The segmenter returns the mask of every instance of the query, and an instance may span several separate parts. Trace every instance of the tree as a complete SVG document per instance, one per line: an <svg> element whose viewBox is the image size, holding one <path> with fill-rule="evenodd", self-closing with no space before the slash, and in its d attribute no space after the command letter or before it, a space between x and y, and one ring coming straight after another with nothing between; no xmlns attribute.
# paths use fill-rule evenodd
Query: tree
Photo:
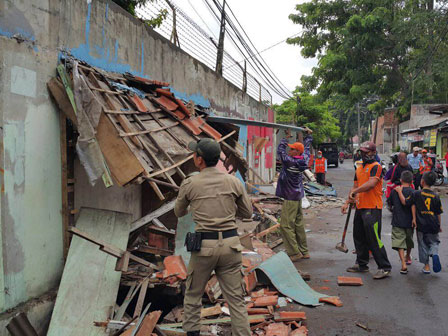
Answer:
<svg viewBox="0 0 448 336"><path fill-rule="evenodd" d="M113 0L114 2L134 16L136 16L136 8L140 6L143 6L150 2L159 1L157 0ZM166 18L168 13L167 9L163 9L159 11L159 12L156 16L148 20L145 20L145 23L154 28L155 28L159 27Z"/></svg>
<svg viewBox="0 0 448 336"><path fill-rule="evenodd" d="M447 102L448 80L446 66L448 59L448 50L445 38L448 32L447 0L438 1L439 6L435 8L432 0L312 0L296 6L297 13L291 14L290 19L304 28L300 36L289 39L288 43L301 46L303 57L317 57L319 61L311 76L302 77L302 86L309 91L316 90L322 101L336 97L338 107L346 111L362 99L376 94L380 98L368 107L373 111L380 111L387 106L399 106L401 115L406 117L411 103L418 103L441 99Z"/></svg>
<svg viewBox="0 0 448 336"><path fill-rule="evenodd" d="M297 89L294 94L300 96L300 103L294 98L285 101L280 105L274 105L273 107L277 115L276 122L287 124L292 124L296 123L299 126L306 126L313 130L313 138L315 144L328 141L336 141L342 136L338 125L338 121L333 115L329 108L329 102L320 103L314 94L313 95L307 92L301 92Z"/></svg>

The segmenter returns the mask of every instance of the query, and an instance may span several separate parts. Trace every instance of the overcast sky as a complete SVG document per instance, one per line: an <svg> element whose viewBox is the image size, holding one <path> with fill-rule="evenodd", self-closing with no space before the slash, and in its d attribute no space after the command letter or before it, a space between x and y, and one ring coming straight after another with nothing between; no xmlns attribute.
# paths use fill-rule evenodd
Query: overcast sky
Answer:
<svg viewBox="0 0 448 336"><path fill-rule="evenodd" d="M288 15L294 12L295 5L305 0L303 0L233 0L226 1L251 39L259 52L301 31L301 27L289 20ZM261 54L271 69L287 88L292 91L300 84L301 75L310 75L312 67L316 65L316 59L304 59L300 53L300 47L282 43ZM212 36L219 37L219 25L216 19L209 12L203 0L171 0L177 5L183 9L191 18ZM237 61L241 60L241 56L233 46L230 40L225 40L225 48ZM274 94L270 89L274 103L281 103L284 99ZM223 0L218 0L221 4Z"/></svg>

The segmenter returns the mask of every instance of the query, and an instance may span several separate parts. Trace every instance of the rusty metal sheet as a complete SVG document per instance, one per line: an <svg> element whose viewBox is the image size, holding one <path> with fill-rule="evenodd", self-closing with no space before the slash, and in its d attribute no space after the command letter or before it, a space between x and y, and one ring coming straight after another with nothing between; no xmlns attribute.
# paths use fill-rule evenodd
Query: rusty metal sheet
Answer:
<svg viewBox="0 0 448 336"><path fill-rule="evenodd" d="M279 252L260 264L256 269L256 270L264 273L269 279L278 291L284 295L303 305L316 306L321 305L318 299L329 296L315 291L308 286L302 278L292 262L285 252ZM260 277L258 277L258 278L260 282Z"/></svg>

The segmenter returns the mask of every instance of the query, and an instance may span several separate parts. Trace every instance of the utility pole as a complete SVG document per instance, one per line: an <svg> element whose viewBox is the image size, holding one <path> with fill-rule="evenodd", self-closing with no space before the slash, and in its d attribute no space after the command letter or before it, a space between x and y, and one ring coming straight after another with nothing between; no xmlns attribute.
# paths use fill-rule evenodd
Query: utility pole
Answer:
<svg viewBox="0 0 448 336"><path fill-rule="evenodd" d="M222 75L223 71L222 62L223 64L224 45L225 31L225 8L226 0L223 1L221 20L220 31L218 46L217 55L216 68L216 72L221 75Z"/></svg>

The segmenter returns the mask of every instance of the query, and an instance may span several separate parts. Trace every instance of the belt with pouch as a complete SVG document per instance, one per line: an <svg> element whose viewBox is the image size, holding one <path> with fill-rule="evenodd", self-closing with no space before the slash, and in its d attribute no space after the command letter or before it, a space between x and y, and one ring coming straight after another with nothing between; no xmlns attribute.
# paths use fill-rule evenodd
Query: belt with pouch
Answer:
<svg viewBox="0 0 448 336"><path fill-rule="evenodd" d="M201 234L202 241L203 240L218 240L219 238L219 232L217 231L208 231L206 232L197 232ZM233 237L238 235L237 229L231 229L233 230L222 231L221 230L223 239Z"/></svg>

